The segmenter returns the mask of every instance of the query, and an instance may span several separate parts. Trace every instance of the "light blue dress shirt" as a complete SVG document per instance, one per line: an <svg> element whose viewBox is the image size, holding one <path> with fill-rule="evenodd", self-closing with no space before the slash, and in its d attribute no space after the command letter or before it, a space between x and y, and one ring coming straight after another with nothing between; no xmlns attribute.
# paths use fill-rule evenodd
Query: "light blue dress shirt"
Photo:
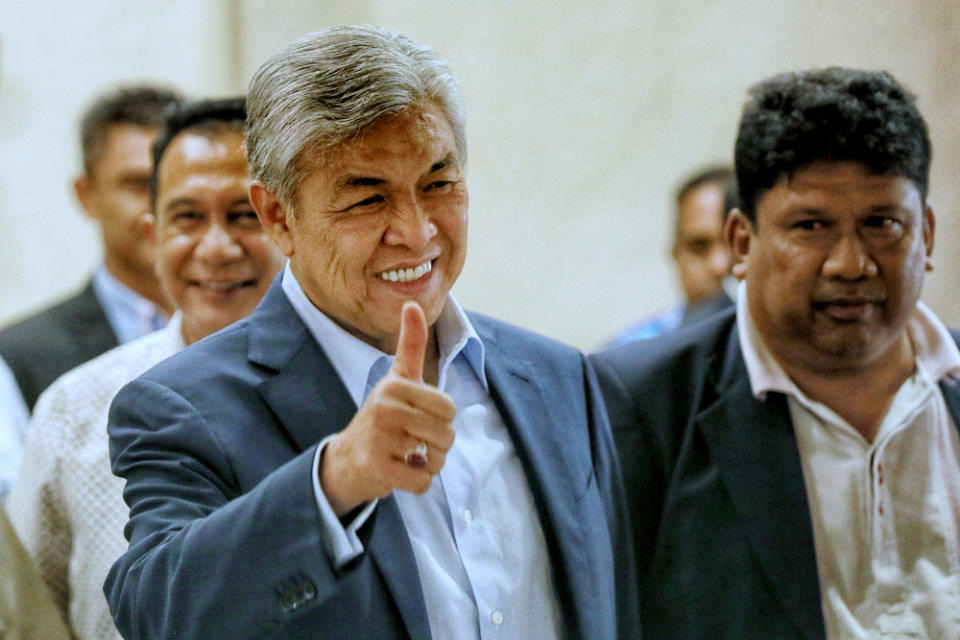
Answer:
<svg viewBox="0 0 960 640"><path fill-rule="evenodd" d="M394 493L412 545L433 637L438 640L487 640L495 638L536 638L546 640L561 638L561 621L545 539L526 476L508 431L491 398L484 371L484 347L462 309L450 295L435 328L439 350L438 388L452 397L458 409L454 422L456 439L430 489L421 496L398 490ZM378 381L388 373L394 359L346 332L317 309L306 296L287 265L281 284L292 304L330 360L358 407ZM314 461L314 490L325 527L326 552L339 568L364 551L356 532L376 507L376 501L369 504L344 528L320 489L318 469L320 454L329 438L322 441Z"/></svg>
<svg viewBox="0 0 960 640"><path fill-rule="evenodd" d="M136 339L163 327L167 321L167 316L161 308L128 287L113 276L101 265L94 274L92 284L94 292L120 344Z"/></svg>
<svg viewBox="0 0 960 640"><path fill-rule="evenodd" d="M0 357L0 498L5 500L11 489L19 469L22 453L22 448L28 421L28 410L15 379L7 364Z"/></svg>

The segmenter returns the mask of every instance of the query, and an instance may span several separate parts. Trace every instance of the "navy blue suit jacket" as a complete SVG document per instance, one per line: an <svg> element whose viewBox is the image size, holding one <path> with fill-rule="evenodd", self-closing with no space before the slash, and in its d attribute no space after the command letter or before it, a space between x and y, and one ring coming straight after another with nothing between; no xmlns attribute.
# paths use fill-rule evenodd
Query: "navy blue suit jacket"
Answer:
<svg viewBox="0 0 960 640"><path fill-rule="evenodd" d="M110 571L104 588L119 628L126 638L365 638L430 638L430 630L411 545L394 498L381 499L373 517L359 530L366 552L340 571L331 566L321 540L321 523L312 489L311 465L317 442L347 425L357 409L329 361L289 303L277 279L254 314L178 354L122 389L112 405L109 427L114 472L127 479L124 496L132 511L126 531L131 546ZM578 351L479 315L470 317L485 345L490 392L513 438L527 474L547 542L561 612L569 638L602 639L617 637L635 637L636 604L625 506L613 443L592 370Z"/></svg>
<svg viewBox="0 0 960 640"><path fill-rule="evenodd" d="M785 395L770 392L762 402L752 395L738 336L733 308L693 327L658 340L636 343L591 356L606 403L619 453L634 533L644 640L718 640L821 639L825 637L812 527L800 459ZM952 380L939 385L956 424L960 424L960 390Z"/></svg>

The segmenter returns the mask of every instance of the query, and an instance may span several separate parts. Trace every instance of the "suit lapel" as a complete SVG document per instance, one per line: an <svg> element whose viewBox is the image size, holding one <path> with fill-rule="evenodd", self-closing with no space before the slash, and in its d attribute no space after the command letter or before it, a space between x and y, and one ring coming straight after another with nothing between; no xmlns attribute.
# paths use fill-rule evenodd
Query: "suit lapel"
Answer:
<svg viewBox="0 0 960 640"><path fill-rule="evenodd" d="M324 438L345 428L356 412L357 408L328 358L291 305L280 287L278 277L250 319L250 342L248 357L252 362L277 372L260 383L258 389L298 452L304 451ZM372 530L366 547L389 589L411 638L430 638L429 624L412 548L396 502L391 496L380 500L372 522L364 524Z"/></svg>
<svg viewBox="0 0 960 640"><path fill-rule="evenodd" d="M960 381L952 377L948 377L943 379L939 382L939 386L955 426L960 430Z"/></svg>
<svg viewBox="0 0 960 640"><path fill-rule="evenodd" d="M75 297L75 303L72 315L72 327L68 327L74 334L78 350L82 355L83 361L91 359L119 345L118 339L94 291L92 281Z"/></svg>
<svg viewBox="0 0 960 640"><path fill-rule="evenodd" d="M480 317L470 317L485 346L485 371L492 398L513 440L528 480L556 575L557 593L566 624L571 627L571 637L583 636L583 619L589 612L580 611L576 604L576 595L561 586L576 584L578 576L572 574L586 563L580 557L580 546L574 542L582 539L580 516L576 511L574 498L576 494L574 470L580 467L573 458L563 436L569 417L563 398L554 397L547 403L533 364L519 357L515 351L504 348L495 329Z"/></svg>
<svg viewBox="0 0 960 640"><path fill-rule="evenodd" d="M381 573L396 603L410 638L415 640L431 638L428 616L412 546L395 499L392 495L380 500L376 512L377 523L371 530L371 535L368 542L368 550Z"/></svg>
<svg viewBox="0 0 960 640"><path fill-rule="evenodd" d="M268 376L257 386L260 393L296 446L298 452L305 450L323 438L344 428L356 412L356 407L333 367L287 299L279 284L279 277L268 291L264 299L250 318L250 341L248 357L251 362L275 371L274 375Z"/></svg>
<svg viewBox="0 0 960 640"><path fill-rule="evenodd" d="M782 394L769 393L765 402L752 397L748 376L734 328L723 362L718 364L717 400L697 417L697 424L703 434L748 537L750 546L779 599L798 627L809 638L825 637L811 520L799 453L790 421L786 399Z"/></svg>

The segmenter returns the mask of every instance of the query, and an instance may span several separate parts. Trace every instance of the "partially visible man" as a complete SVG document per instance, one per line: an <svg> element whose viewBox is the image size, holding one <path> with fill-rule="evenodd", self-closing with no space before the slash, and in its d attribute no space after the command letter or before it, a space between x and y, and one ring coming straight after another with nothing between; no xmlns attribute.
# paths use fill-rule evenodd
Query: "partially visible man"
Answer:
<svg viewBox="0 0 960 640"><path fill-rule="evenodd" d="M109 428L114 471L127 480L124 496L130 505L129 550L112 568L105 586L118 627L128 637L389 639L596 638L634 637L636 609L626 514L613 445L592 371L579 351L461 308L449 293L464 264L467 227L466 144L462 99L447 64L430 48L375 27L336 27L309 35L264 63L250 81L247 142L254 179L250 198L265 227L290 261L250 318L177 354L122 389L112 405Z"/></svg>
<svg viewBox="0 0 960 640"><path fill-rule="evenodd" d="M686 179L676 192L675 203L675 231L671 254L676 267L684 297L684 303L646 319L622 331L611 340L608 346L615 346L655 337L692 324L732 305L730 293L724 289L725 283L731 282L729 272L731 263L723 232L728 202L735 197L736 189L733 170L728 167L714 167L697 173Z"/></svg>
<svg viewBox="0 0 960 640"><path fill-rule="evenodd" d="M19 468L22 454L22 446L27 427L29 416L15 379L10 371L0 363L0 503L8 496Z"/></svg>
<svg viewBox="0 0 960 640"><path fill-rule="evenodd" d="M155 168L151 182L152 215L146 217L145 235L157 243L156 269L161 283L179 310L164 329L119 347L65 374L42 394L31 420L24 451L24 471L16 484L8 505L13 522L39 567L75 637L84 640L119 638L101 587L111 565L126 549L123 530L128 514L122 498L123 482L110 472L106 427L109 404L120 387L173 353L249 314L283 265L283 257L262 228L248 198L250 176L243 145L244 99L187 102L171 112L154 148Z"/></svg>
<svg viewBox="0 0 960 640"><path fill-rule="evenodd" d="M51 599L46 587L8 520L5 509L0 503L0 638L7 640L68 640L70 635Z"/></svg>
<svg viewBox="0 0 960 640"><path fill-rule="evenodd" d="M163 110L178 99L174 92L149 86L140 86L120 89L100 97L83 116L80 129L83 173L74 183L75 193L85 212L99 224L105 260L88 284L76 295L38 314L0 331L0 367L5 363L15 376L27 408L31 410L41 392L61 374L117 345L139 337L162 326L166 320L169 304L162 294L153 267L153 244L143 236L138 219L148 211L148 183L151 167L150 148L161 124Z"/></svg>
<svg viewBox="0 0 960 640"><path fill-rule="evenodd" d="M732 213L725 232L741 284L735 309L656 344L633 345L594 356L621 455L637 546L644 639L960 638L960 403L958 339L919 300L934 241L934 215L926 201L931 150L927 129L911 95L887 73L832 68L777 76L754 87L741 119L735 154L742 209Z"/></svg>

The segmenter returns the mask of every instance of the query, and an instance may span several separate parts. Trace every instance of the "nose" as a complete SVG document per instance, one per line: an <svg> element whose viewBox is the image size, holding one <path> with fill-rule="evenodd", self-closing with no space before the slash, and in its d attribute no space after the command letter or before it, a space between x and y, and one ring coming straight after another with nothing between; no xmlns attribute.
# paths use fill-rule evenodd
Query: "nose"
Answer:
<svg viewBox="0 0 960 640"><path fill-rule="evenodd" d="M729 272L731 265L731 257L725 245L721 241L714 244L708 257L708 268L710 273L715 279L720 280Z"/></svg>
<svg viewBox="0 0 960 640"><path fill-rule="evenodd" d="M214 264L229 263L242 257L244 252L242 247L228 230L221 223L212 223L207 228L199 240L194 250L194 256L199 259Z"/></svg>
<svg viewBox="0 0 960 640"><path fill-rule="evenodd" d="M383 238L385 244L396 246L405 246L414 251L423 250L437 234L438 230L429 213L415 194L401 198L396 198L394 202L394 210Z"/></svg>
<svg viewBox="0 0 960 640"><path fill-rule="evenodd" d="M877 275L878 271L877 265L866 249L861 238L852 232L843 234L832 247L823 265L822 274L828 278L838 278L848 280L856 280L866 277L873 277Z"/></svg>

